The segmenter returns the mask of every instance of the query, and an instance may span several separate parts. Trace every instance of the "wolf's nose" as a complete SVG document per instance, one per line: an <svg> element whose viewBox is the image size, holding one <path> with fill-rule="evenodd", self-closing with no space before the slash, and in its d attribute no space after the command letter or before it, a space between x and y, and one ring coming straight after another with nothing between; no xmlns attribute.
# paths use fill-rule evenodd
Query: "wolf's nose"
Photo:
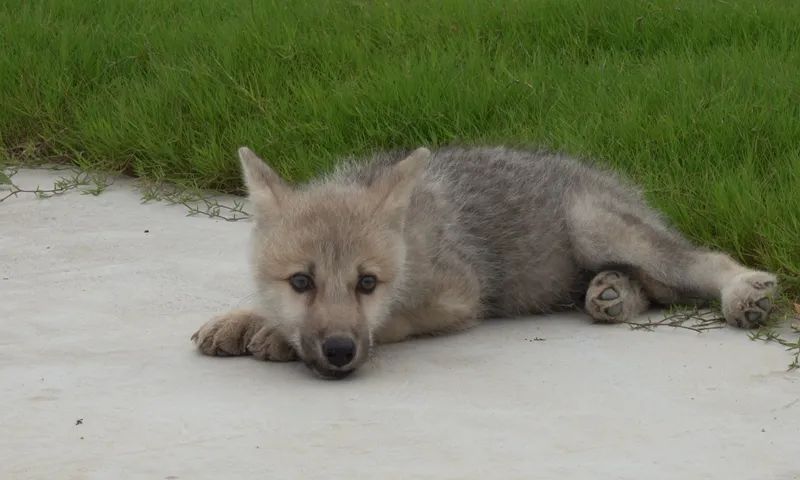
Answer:
<svg viewBox="0 0 800 480"><path fill-rule="evenodd" d="M322 345L323 352L329 363L337 367L343 367L351 362L355 356L356 346L354 342L351 338L343 336L333 336L327 338Z"/></svg>

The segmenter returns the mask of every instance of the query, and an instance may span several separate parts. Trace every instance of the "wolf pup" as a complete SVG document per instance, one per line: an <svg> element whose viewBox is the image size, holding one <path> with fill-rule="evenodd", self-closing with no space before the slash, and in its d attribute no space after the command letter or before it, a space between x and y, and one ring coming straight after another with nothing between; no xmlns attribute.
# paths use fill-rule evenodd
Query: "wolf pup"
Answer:
<svg viewBox="0 0 800 480"><path fill-rule="evenodd" d="M777 287L775 275L746 268L724 254L693 246L648 206L640 192L615 175L559 154L499 148L445 148L432 153L423 147L409 153L381 153L367 160L346 162L324 178L299 186L289 185L250 150L244 146L238 151L254 215L254 272L260 303L251 310L236 310L208 321L192 337L201 352L210 356L251 355L263 360L284 361L299 359L323 378L343 378L365 363L373 345L469 328L483 319L548 312L582 306L594 322L624 322L644 312L650 305L719 300L728 324L751 329L767 319Z"/></svg>

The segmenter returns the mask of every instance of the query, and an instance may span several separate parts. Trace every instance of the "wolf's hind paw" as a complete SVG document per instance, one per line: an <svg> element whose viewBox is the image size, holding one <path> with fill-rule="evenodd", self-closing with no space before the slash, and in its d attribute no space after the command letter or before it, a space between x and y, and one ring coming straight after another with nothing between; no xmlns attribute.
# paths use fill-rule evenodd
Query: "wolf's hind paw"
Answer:
<svg viewBox="0 0 800 480"><path fill-rule="evenodd" d="M626 275L615 271L604 271L594 277L587 291L585 305L586 310L596 322L607 323L616 323L628 321L647 307L647 300L640 286Z"/></svg>
<svg viewBox="0 0 800 480"><path fill-rule="evenodd" d="M763 272L752 271L736 276L731 283L722 290L722 308L725 319L731 325L743 328L754 328L766 322L772 309L772 301L777 291L777 281L774 275Z"/></svg>

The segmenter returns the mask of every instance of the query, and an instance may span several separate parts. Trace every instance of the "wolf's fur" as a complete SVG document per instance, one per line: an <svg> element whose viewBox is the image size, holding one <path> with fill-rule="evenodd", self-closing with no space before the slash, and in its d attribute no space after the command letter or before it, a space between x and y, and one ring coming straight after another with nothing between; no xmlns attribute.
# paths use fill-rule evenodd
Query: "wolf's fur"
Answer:
<svg viewBox="0 0 800 480"><path fill-rule="evenodd" d="M558 154L498 148L453 148L377 154L373 158L346 162L328 176L301 186L289 186L246 147L239 151L255 218L253 263L261 304L251 311L237 311L211 320L193 336L203 353L222 355L254 354L263 359L290 360L297 356L323 376L339 376L362 364L373 343L397 342L418 335L442 333L472 326L483 318L520 315L583 307L596 322L623 322L643 312L651 302L662 304L721 299L724 316L731 325L750 328L766 320L777 283L773 275L748 269L722 254L693 246L648 206L640 192L614 174ZM357 346L354 361L342 368L328 364L320 343L331 334L353 338ZM306 293L295 293L287 279L297 272L311 274L316 288ZM372 294L357 293L356 283L362 274L374 274L380 283Z"/></svg>

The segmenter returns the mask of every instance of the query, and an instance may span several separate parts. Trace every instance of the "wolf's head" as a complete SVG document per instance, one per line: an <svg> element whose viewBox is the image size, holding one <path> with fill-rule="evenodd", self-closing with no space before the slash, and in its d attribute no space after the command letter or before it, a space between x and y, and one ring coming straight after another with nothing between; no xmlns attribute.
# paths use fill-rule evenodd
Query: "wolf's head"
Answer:
<svg viewBox="0 0 800 480"><path fill-rule="evenodd" d="M303 361L320 376L332 378L343 378L367 359L374 331L387 320L393 300L404 282L406 247L403 235L404 222L412 191L430 156L428 149L420 148L367 182L324 181L299 187L290 186L249 149L244 146L238 150L255 219L254 266L258 292L263 304L264 314L277 324Z"/></svg>

